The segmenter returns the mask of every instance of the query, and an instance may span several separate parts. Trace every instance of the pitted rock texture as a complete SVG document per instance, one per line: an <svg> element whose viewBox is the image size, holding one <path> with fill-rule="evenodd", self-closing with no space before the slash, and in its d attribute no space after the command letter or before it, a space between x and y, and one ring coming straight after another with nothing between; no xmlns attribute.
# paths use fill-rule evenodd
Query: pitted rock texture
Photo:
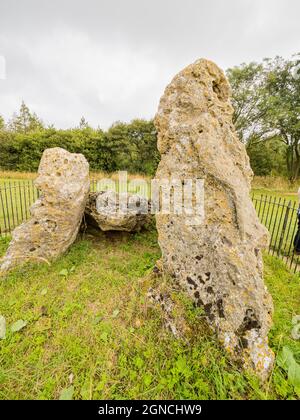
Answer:
<svg viewBox="0 0 300 420"><path fill-rule="evenodd" d="M30 209L31 219L22 224L14 230L10 244L1 266L0 271L6 271L29 260L35 262L44 260L49 261L64 253L75 240L80 226L89 192L89 164L83 155L70 153L62 148L53 148L44 150L38 170L38 175L35 184L40 193L39 198Z"/></svg>
<svg viewBox="0 0 300 420"><path fill-rule="evenodd" d="M204 309L208 322L216 332L220 341L235 360L240 361L246 369L254 370L264 380L270 372L273 364L274 356L268 345L267 335L271 324L273 307L271 298L263 282L263 267L261 249L268 245L268 231L260 224L249 196L252 173L244 145L238 140L232 121L233 109L230 102L230 87L222 71L213 63L204 59L200 59L180 72L167 87L161 99L155 122L158 133L158 148L161 154L161 159L155 177L160 180L165 179L204 179L204 204L205 214L204 221L198 225L193 222L190 215L157 214L156 218L162 257L163 269L179 282L196 304Z"/></svg>
<svg viewBox="0 0 300 420"><path fill-rule="evenodd" d="M103 231L114 231L137 232L151 220L150 209L150 205L147 199L135 194L119 193L109 190L110 191L94 192L90 193L85 212L88 222L89 220Z"/></svg>

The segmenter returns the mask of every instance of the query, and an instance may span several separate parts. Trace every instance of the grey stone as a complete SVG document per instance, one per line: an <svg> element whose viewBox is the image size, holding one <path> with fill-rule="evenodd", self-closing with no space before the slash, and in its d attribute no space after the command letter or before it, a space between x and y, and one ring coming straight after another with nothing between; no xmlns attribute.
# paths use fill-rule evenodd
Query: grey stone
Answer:
<svg viewBox="0 0 300 420"><path fill-rule="evenodd" d="M151 216L150 216L148 199L135 194L119 193L110 190L108 191L90 193L85 212L87 219L91 218L95 225L96 225L103 231L118 231L135 232L140 231L142 227L150 221Z"/></svg>
<svg viewBox="0 0 300 420"><path fill-rule="evenodd" d="M13 231L11 242L1 265L0 271L4 272L29 260L34 262L51 261L65 252L75 240L80 226L89 191L89 164L83 155L70 153L62 148L51 148L44 151L38 170L38 176L35 183L40 192L39 198L30 209L31 218Z"/></svg>
<svg viewBox="0 0 300 420"><path fill-rule="evenodd" d="M178 282L189 295L196 305L202 308L209 324L217 334L220 341L233 359L241 362L245 368L254 371L264 380L271 372L274 356L268 345L268 332L271 326L273 306L271 297L264 284L261 249L268 245L268 231L260 224L249 195L252 173L245 148L236 135L232 120L233 109L230 100L230 87L222 71L212 62L200 59L177 74L167 87L161 99L155 121L158 134L158 148L161 154L161 158L156 175L156 179L204 179L204 221L198 225L191 223L191 215L157 214L156 218L162 257L161 263L162 269Z"/></svg>

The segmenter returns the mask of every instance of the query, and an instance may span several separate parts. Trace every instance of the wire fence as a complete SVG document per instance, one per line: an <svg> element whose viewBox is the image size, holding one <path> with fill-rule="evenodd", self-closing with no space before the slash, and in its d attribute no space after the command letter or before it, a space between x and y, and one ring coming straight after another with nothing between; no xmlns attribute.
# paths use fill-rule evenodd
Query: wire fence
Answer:
<svg viewBox="0 0 300 420"><path fill-rule="evenodd" d="M266 227L270 234L270 244L268 250L269 254L276 256L282 259L285 263L293 272L300 272L300 257L295 252L293 243L297 230L297 215L298 205L295 201L291 201L278 197L270 195L253 195L252 200L260 220ZM0 236L9 236L15 227L27 220L30 216L30 206L39 198L39 193L32 180L21 180L17 181L12 181L0 182ZM139 185L135 186L131 184L131 192L138 192L146 196L148 192L146 187L142 192ZM91 180L91 191L97 191L97 180Z"/></svg>

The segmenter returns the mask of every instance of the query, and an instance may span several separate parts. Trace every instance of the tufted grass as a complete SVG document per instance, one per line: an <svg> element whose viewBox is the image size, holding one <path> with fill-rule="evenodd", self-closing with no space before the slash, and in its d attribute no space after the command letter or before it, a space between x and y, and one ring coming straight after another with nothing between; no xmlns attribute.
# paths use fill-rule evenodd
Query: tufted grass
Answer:
<svg viewBox="0 0 300 420"><path fill-rule="evenodd" d="M269 383L261 386L255 377L242 373L229 360L217 343L214 336L208 332L199 313L182 294L176 294L172 296L185 313L190 342L177 340L162 327L162 314L159 308L151 307L145 297L147 290L156 280L150 274L156 261L160 255L155 230L151 229L140 234L91 237L87 236L77 241L66 255L51 265L30 264L16 270L0 281L0 312L7 320L7 332L5 340L0 340L0 399L57 399L66 388L73 399L289 399L298 398L284 372L276 365ZM290 337L292 316L299 313L300 289L299 276L290 274L276 258L265 256L265 278L273 297L275 306L274 325L270 334L271 346L277 354L284 345L288 345L293 351L296 358L300 359L300 343ZM14 333L10 330L11 324L21 319L27 322L26 328ZM9 239L0 239L0 253L4 253Z"/></svg>

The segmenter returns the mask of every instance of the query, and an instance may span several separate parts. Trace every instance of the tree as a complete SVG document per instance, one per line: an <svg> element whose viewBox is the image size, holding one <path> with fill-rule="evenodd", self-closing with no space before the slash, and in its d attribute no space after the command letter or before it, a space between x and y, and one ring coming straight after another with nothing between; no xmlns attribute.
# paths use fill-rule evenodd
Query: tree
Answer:
<svg viewBox="0 0 300 420"><path fill-rule="evenodd" d="M287 168L290 180L294 181L299 177L300 169L300 79L295 72L298 68L299 60L285 60L279 56L274 60L266 60L267 76L265 89L266 93L265 97L267 112L264 118L264 123L269 133L269 137L279 136L282 141L287 147Z"/></svg>
<svg viewBox="0 0 300 420"><path fill-rule="evenodd" d="M254 63L246 64L228 70L227 74L232 87L234 112L234 121L241 140L247 144L248 151L255 150L260 153L269 148L257 147L259 143L264 142L281 141L285 147L286 157L286 170L289 176L290 180L294 181L299 176L300 170L300 75L295 74L300 59L285 60L279 56L274 59L264 59L261 64ZM267 165L265 170L269 170L269 159L260 160L261 164L264 160Z"/></svg>
<svg viewBox="0 0 300 420"><path fill-rule="evenodd" d="M114 163L115 170L127 170L133 173L145 173L152 176L155 172L159 159L159 154L156 146L157 140L156 131L153 122L140 119L136 119L129 123L115 122L105 134L105 145L111 150Z"/></svg>
<svg viewBox="0 0 300 420"><path fill-rule="evenodd" d="M79 129L84 129L89 128L89 125L84 116L82 116L79 124Z"/></svg>
<svg viewBox="0 0 300 420"><path fill-rule="evenodd" d="M137 173L145 173L149 175L154 175L159 161L159 153L157 149L157 133L153 121L148 121L140 119L136 119L127 125L127 140L131 146L131 171Z"/></svg>
<svg viewBox="0 0 300 420"><path fill-rule="evenodd" d="M276 175L287 176L286 161L286 147L281 140L280 137L272 138L268 140L255 143L256 142L250 143L246 146L248 155L250 159L251 167L255 175L261 176L272 175Z"/></svg>
<svg viewBox="0 0 300 420"><path fill-rule="evenodd" d="M14 114L12 118L9 123L9 129L14 132L26 134L27 133L38 130L43 129L43 124L41 120L40 120L35 113L31 113L29 109L26 105L24 101L22 101L19 112L18 114Z"/></svg>
<svg viewBox="0 0 300 420"><path fill-rule="evenodd" d="M232 103L234 108L233 121L241 141L247 143L260 137L261 131L261 121L265 111L265 109L262 105L263 100L264 78L264 65L253 62L249 64L242 64L241 66L232 68L227 70L227 74L232 90Z"/></svg>

